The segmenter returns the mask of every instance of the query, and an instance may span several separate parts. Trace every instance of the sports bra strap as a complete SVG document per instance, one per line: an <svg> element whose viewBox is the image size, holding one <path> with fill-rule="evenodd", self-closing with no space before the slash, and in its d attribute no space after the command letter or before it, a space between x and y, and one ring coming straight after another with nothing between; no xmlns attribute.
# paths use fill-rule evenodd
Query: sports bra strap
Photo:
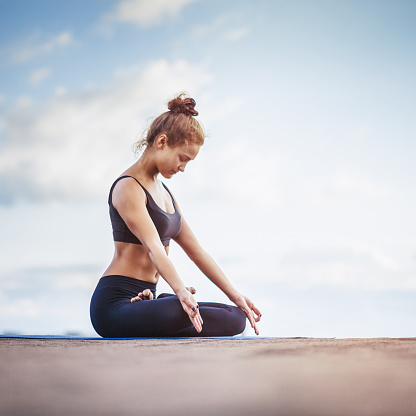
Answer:
<svg viewBox="0 0 416 416"><path fill-rule="evenodd" d="M149 198L153 199L149 192L147 190L135 177L129 175L125 175L116 179L111 188L109 196L109 200L108 202L112 204L112 194L115 186L118 182L120 180L126 178L133 178L141 187L144 191L146 195L146 197L151 197ZM176 208L176 204L172 194L171 193L167 186L162 182L163 187L166 189L170 196L174 205L175 210Z"/></svg>
<svg viewBox="0 0 416 416"><path fill-rule="evenodd" d="M116 183L121 179L131 177L129 178L133 178L142 188L145 192L147 195L148 193L148 192L144 186L134 177L129 175L125 175L120 177L114 182Z"/></svg>
<svg viewBox="0 0 416 416"><path fill-rule="evenodd" d="M127 178L129 177L134 179L141 187L144 191L147 197L149 194L145 187L134 177L129 175L125 175L116 179L113 184L110 190L108 202L112 205L112 196L115 185L122 179Z"/></svg>
<svg viewBox="0 0 416 416"><path fill-rule="evenodd" d="M125 175L116 179L111 188L109 194L110 217L112 225L114 241L123 242L142 245L142 244L138 238L130 230L112 203L112 198L113 190L118 181L124 178L129 177L133 178L142 188L147 198L146 205L147 210L155 226L163 245L165 246L169 246L170 239L175 238L179 233L181 229L181 216L178 210L177 211L175 200L166 185L162 182L163 187L166 189L171 197L175 210L172 214L168 213L160 208L153 199L151 195L146 189L135 177L129 175Z"/></svg>
<svg viewBox="0 0 416 416"><path fill-rule="evenodd" d="M176 207L176 204L172 194L171 193L167 186L162 182L163 187L166 189L170 196L175 207Z"/></svg>

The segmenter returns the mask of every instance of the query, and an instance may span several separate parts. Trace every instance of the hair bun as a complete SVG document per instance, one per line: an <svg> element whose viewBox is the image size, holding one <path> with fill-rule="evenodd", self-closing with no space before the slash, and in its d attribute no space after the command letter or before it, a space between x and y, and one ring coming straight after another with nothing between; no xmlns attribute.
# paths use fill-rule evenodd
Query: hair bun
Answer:
<svg viewBox="0 0 416 416"><path fill-rule="evenodd" d="M182 94L172 100L168 103L168 108L171 112L176 113L182 113L189 116L197 116L199 112L194 109L196 102L193 98L188 97L184 98L185 96L186 95Z"/></svg>

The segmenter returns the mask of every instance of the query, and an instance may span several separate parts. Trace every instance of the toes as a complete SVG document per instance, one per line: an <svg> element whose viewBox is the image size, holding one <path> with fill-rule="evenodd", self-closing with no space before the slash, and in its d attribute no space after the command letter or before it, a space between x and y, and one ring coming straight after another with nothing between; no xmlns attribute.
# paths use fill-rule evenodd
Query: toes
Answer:
<svg viewBox="0 0 416 416"><path fill-rule="evenodd" d="M153 298L153 294L150 289L145 289L142 293L142 295L143 299L148 300L152 300Z"/></svg>
<svg viewBox="0 0 416 416"><path fill-rule="evenodd" d="M150 289L146 289L141 292L135 297L131 299L132 304L133 303L137 301L146 300L150 300L154 299L154 297L152 292Z"/></svg>

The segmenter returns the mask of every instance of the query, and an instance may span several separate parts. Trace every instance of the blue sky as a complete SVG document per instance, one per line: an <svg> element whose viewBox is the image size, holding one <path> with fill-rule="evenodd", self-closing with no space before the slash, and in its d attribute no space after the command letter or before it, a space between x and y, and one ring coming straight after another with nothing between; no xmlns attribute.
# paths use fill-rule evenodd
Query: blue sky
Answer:
<svg viewBox="0 0 416 416"><path fill-rule="evenodd" d="M88 305L93 288L111 258L113 249L106 200L111 182L135 160L130 148L150 119L165 110L166 103L175 93L185 90L195 98L208 138L196 161L189 165L186 172L167 183L201 242L242 292L250 294L265 315L260 328L264 336L412 336L415 331L416 296L415 149L415 30L416 4L412 1L318 1L90 0L85 2L0 0L0 239L2 267L0 274L0 332L43 333L94 333L89 322ZM184 281L198 288L198 300L226 300L195 268L174 245L171 254Z"/></svg>

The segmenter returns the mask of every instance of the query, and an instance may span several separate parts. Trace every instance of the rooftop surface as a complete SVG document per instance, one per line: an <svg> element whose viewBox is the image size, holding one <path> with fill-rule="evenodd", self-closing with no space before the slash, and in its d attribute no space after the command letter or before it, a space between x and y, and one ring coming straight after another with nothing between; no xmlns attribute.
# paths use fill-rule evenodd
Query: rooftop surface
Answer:
<svg viewBox="0 0 416 416"><path fill-rule="evenodd" d="M334 339L277 338L203 339L141 339L119 340L91 339L31 339L2 337L0 343L0 415L7 415L182 415L220 415L255 415L314 416L354 415L395 416L416 414L416 338Z"/></svg>

